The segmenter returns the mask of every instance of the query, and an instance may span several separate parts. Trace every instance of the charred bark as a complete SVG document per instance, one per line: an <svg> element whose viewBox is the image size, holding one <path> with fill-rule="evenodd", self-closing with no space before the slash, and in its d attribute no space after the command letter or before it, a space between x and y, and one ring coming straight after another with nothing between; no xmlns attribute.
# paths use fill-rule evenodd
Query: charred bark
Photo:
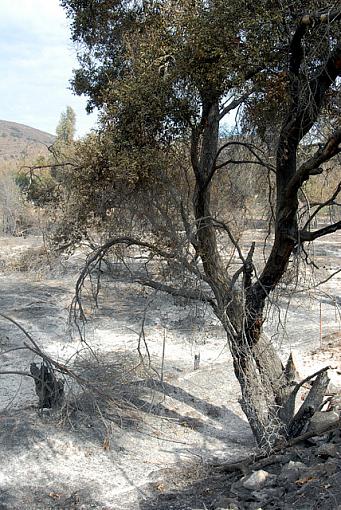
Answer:
<svg viewBox="0 0 341 510"><path fill-rule="evenodd" d="M41 364L39 368L34 362L30 366L30 371L35 381L36 393L39 399L39 408L51 408L59 406L62 402L64 397L64 382L56 377L52 367L44 363Z"/></svg>

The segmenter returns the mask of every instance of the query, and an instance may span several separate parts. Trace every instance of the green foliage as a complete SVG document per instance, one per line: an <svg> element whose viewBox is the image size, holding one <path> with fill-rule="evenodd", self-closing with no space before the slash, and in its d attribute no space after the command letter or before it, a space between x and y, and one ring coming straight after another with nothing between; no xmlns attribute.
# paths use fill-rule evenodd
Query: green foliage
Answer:
<svg viewBox="0 0 341 510"><path fill-rule="evenodd" d="M290 108L290 71L288 67L291 40L299 19L303 14L329 7L329 2L318 0L279 1L217 0L168 0L135 2L99 0L61 0L71 23L72 37L78 48L79 68L74 75L73 84L75 92L89 97L88 109L100 107L100 127L98 135L89 137L77 146L76 153L79 168L67 177L65 183L75 208L71 213L83 225L102 217L108 230L122 202L127 210L129 203L134 209L143 192L150 211L157 217L165 195L171 206L172 214L179 217L179 203L175 203L162 181L165 177L175 183L173 190L181 202L185 202L194 190L193 160L203 161L202 135L207 126L208 110L216 102L222 111L227 102L244 97L239 103L239 116L245 136L252 134L273 143ZM305 39L306 63L301 67L299 79L305 84L321 72L321 67L339 32L339 25L331 23L308 27ZM213 180L213 198L220 193L227 204L250 200L250 191L236 192L234 181L256 190L256 182L263 183L268 178L258 179L254 167L239 166L226 177L221 177L223 170ZM300 99L304 106L311 91L303 85ZM163 238L169 236L166 228L160 228ZM139 211L138 215L145 221L148 215ZM153 231L152 221L147 218L149 231ZM328 104L336 103L334 93ZM252 159L248 152L241 159ZM269 196L268 188L262 195ZM160 202L155 205L153 196ZM245 179L243 167L248 175Z"/></svg>
<svg viewBox="0 0 341 510"><path fill-rule="evenodd" d="M40 207L59 202L63 193L65 176L68 171L69 164L72 160L75 144L74 140L76 117L72 108L68 106L65 112L62 112L59 122L56 129L57 136L53 145L49 148L50 156L39 157L24 165L17 173L15 180L17 185L27 200L33 204Z"/></svg>
<svg viewBox="0 0 341 510"><path fill-rule="evenodd" d="M50 163L43 158L39 158L31 168L25 167L21 168L17 173L15 177L15 182L23 195L25 196L26 200L37 206L43 206L57 200L56 187L56 182L51 173L50 168L43 168ZM41 166L42 168L38 168L34 171L34 167L38 167Z"/></svg>
<svg viewBox="0 0 341 510"><path fill-rule="evenodd" d="M172 0L136 2L97 0L61 0L71 22L72 36L79 49L78 54L80 65L74 76L73 85L76 93L89 97L88 109L98 106L102 112L102 125L113 127L123 143L141 147L147 144L168 143L178 137L188 136L188 130L195 125L199 126L205 103L216 100L223 104L227 97L252 91L242 110L244 130L264 135L277 129L288 111L288 61L291 37L301 15L330 7L329 2L318 0L280 1L216 0L207 2L203 0ZM302 70L302 77L307 80L320 72L319 66L330 49L330 40L337 35L338 26L321 24L308 29L306 37L307 64Z"/></svg>
<svg viewBox="0 0 341 510"><path fill-rule="evenodd" d="M185 131L190 126L200 121L203 99L222 99L230 91L244 90L246 74L254 72L260 66L269 67L274 56L269 39L277 40L279 36L277 28L279 15L278 6L270 7L274 3L261 1L251 7L248 1L222 1L208 2L187 0L183 1L145 2L125 2L85 1L81 3L70 0L62 1L72 21L73 40L81 45L79 55L81 67L75 73L74 86L77 94L85 94L90 98L88 107L99 106L111 118L117 119L117 127L122 129L127 139L135 132L138 139L142 134L142 143L149 137L163 137L167 140Z"/></svg>
<svg viewBox="0 0 341 510"><path fill-rule="evenodd" d="M179 227L179 203L186 195L186 171L189 165L185 148L179 143L167 150L156 147L138 151L123 147L118 147L112 137L111 131L97 134L91 134L74 145L74 159L78 164L65 173L61 189L59 223L56 227L54 238L59 247L68 247L77 242L83 237L88 237L93 232L111 234L141 233L141 230L163 237L166 244L174 237L174 229ZM167 224L172 220L172 228Z"/></svg>

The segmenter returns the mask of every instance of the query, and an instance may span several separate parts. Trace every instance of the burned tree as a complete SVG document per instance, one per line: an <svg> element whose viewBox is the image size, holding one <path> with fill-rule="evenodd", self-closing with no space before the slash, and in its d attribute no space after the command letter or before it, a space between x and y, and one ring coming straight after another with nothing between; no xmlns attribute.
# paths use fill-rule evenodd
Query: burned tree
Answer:
<svg viewBox="0 0 341 510"><path fill-rule="evenodd" d="M36 393L39 399L39 408L53 408L60 405L63 401L64 395L64 382L60 379L56 378L53 368L48 364L43 362L38 369L37 363L31 363L30 368L30 372L35 381Z"/></svg>
<svg viewBox="0 0 341 510"><path fill-rule="evenodd" d="M336 158L340 151L341 133L338 115L341 67L340 25L341 12L328 3L315 1L303 2L257 2L257 6L246 2L146 2L134 4L101 2L62 0L72 22L73 40L82 44L79 57L81 65L74 78L75 91L89 96L89 108L97 106L102 109L102 126L97 140L93 137L80 144L79 155L83 163L70 181L75 208L82 211L79 217L85 232L91 213L103 220L100 227L108 239L91 254L77 284L76 304L82 312L80 296L84 280L113 248L138 246L155 259L165 260L181 269L201 284L200 288L163 282L148 275L135 277L142 284L167 293L209 303L226 330L235 370L242 392L242 406L259 444L271 446L281 439L297 435L320 405L328 384L326 370L309 378L314 380L306 401L295 416L295 399L301 384L290 376L290 361L284 366L271 343L263 334L265 304L287 271L292 253L318 238L340 229L341 221L311 231L311 222L317 211L313 211L301 227L298 221L299 193L305 182L324 171L324 164ZM256 166L274 176L276 193L273 215L274 238L270 253L261 271L257 274L254 261L255 244L244 254L231 223L221 220L214 209L215 197L221 190L222 177L235 168L252 171ZM219 132L222 120L237 107L248 132L259 136L252 139L231 137L222 141ZM240 268L233 274L221 253L223 242L238 254ZM302 150L310 133L317 150L304 159ZM327 119L329 125L324 139L319 136L318 125ZM273 134L267 155L261 148L260 139L269 141L269 131ZM117 218L129 212L130 222L117 223ZM339 185L332 195L334 200L341 189ZM317 205L320 212L330 202ZM233 151L237 145L241 151L237 157Z"/></svg>

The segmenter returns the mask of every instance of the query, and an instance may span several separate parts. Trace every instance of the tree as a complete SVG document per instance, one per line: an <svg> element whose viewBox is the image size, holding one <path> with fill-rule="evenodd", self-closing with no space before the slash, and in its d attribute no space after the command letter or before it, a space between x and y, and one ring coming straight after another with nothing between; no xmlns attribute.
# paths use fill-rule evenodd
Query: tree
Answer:
<svg viewBox="0 0 341 510"><path fill-rule="evenodd" d="M27 200L36 206L43 207L58 202L61 189L61 183L67 180L67 176L68 170L75 164L72 160L75 143L74 139L76 120L76 116L74 111L69 105L64 112L61 113L59 122L56 128L57 137L52 145L48 147L49 153L43 156L36 157L32 162L26 162L20 169L16 176L16 184L24 195Z"/></svg>
<svg viewBox="0 0 341 510"><path fill-rule="evenodd" d="M57 137L56 143L60 143L64 145L71 145L74 140L76 120L76 116L74 111L71 106L67 106L66 111L61 113L60 119L56 129L56 133Z"/></svg>
<svg viewBox="0 0 341 510"><path fill-rule="evenodd" d="M242 392L242 405L258 443L270 447L283 438L297 435L320 405L328 383L325 370L316 376L308 398L295 415L295 399L301 384L293 381L289 363L284 367L274 348L263 334L265 304L289 267L292 253L304 249L304 245L341 228L341 221L311 231L311 219L328 205L328 200L318 206L301 226L298 220L299 194L305 183L324 171L324 164L333 160L340 152L341 132L338 118L341 68L340 11L325 1L270 2L173 0L137 2L94 0L61 0L72 23L73 40L79 45L80 69L76 71L73 83L75 92L89 96L89 109L97 105L102 111L102 128L96 148L82 160L87 173L77 174L85 186L76 195L87 201L92 182L96 198L102 197L104 212L115 213L121 189L136 205L138 195L148 197L148 211L142 214L149 227L146 236L117 235L110 238L90 257L78 283L78 299L81 286L90 269L114 246L140 246L158 258L181 266L201 287L165 283L147 275L137 280L151 288L209 303L226 330L235 370ZM270 254L260 272L256 271L254 260L255 244L244 255L230 225L218 218L214 209L215 194L223 181L222 172L229 173L236 165L240 172L258 167L274 175L276 198L273 210L274 238ZM245 130L261 137L268 143L271 159L249 138L220 141L219 126L227 114L237 108L240 112ZM239 256L240 268L233 274L221 253L221 244L232 246ZM304 150L309 133L317 149L304 159ZM329 126L323 137L318 129L322 122ZM235 146L241 149L241 157L235 157ZM333 195L334 199L341 189L339 184ZM174 186L181 192L174 198Z"/></svg>

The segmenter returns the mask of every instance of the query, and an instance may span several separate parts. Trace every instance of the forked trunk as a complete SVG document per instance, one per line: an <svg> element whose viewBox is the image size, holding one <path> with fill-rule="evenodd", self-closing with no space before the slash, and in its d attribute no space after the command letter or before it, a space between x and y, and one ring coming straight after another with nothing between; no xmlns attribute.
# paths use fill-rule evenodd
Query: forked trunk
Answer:
<svg viewBox="0 0 341 510"><path fill-rule="evenodd" d="M289 113L281 131L277 148L275 237L271 252L259 277L253 278L252 248L246 259L241 255L243 280L243 290L236 290L235 280L240 272L230 278L218 249L215 227L210 208L210 195L211 181L216 169L216 158L218 154L219 122L219 107L217 97L204 93L201 124L192 132L191 158L196 182L193 203L197 233L194 247L202 262L205 275L215 297L214 310L226 330L234 364L234 370L241 387L241 406L247 417L258 444L264 448L270 449L280 441L300 434L313 414L321 405L329 381L325 371L317 376L300 410L295 414L296 398L301 385L293 376L292 357L284 366L271 343L262 334L264 304L285 273L295 245L299 242L297 219L299 185L295 185L297 174L297 151L299 142L308 131L317 117L317 112L322 103L316 104L317 108L313 113L300 110L297 105L295 76L291 91L293 95Z"/></svg>
<svg viewBox="0 0 341 510"><path fill-rule="evenodd" d="M296 408L298 392L303 382L298 381L298 375L291 354L285 366L284 366L274 347L269 339L263 334L262 330L242 331L235 338L230 336L230 327L226 327L230 348L233 358L235 373L240 385L242 396L240 402L242 408L248 420L258 445L264 449L269 451L276 445L284 440L298 436L306 429L312 416L321 406L329 381L325 371L317 374L306 399L296 413ZM250 338L253 334L258 337Z"/></svg>

